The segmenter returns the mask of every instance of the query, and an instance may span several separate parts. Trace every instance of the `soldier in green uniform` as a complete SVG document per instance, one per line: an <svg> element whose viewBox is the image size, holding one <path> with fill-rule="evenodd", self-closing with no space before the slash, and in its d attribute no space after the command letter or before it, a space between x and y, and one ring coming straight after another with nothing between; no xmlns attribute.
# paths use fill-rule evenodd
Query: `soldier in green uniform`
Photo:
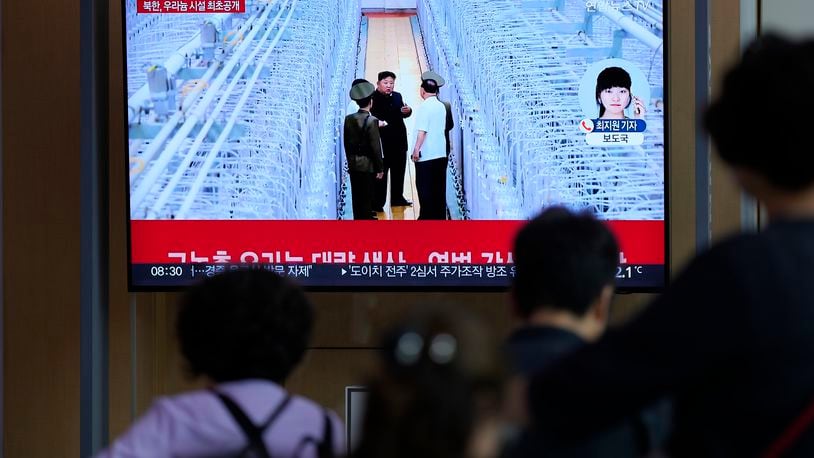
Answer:
<svg viewBox="0 0 814 458"><path fill-rule="evenodd" d="M370 113L372 105L372 97L375 87L372 83L366 81L353 85L349 95L360 107L358 111L345 117L343 142L348 165L352 197L352 207L355 220L366 220L375 219L372 209L374 179L383 179L383 171L382 149L377 118L373 117Z"/></svg>

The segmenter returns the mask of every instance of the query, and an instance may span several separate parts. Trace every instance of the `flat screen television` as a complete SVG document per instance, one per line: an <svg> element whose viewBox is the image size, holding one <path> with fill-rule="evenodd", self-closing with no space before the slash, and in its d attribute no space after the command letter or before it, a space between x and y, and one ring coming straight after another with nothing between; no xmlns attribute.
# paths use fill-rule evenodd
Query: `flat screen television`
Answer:
<svg viewBox="0 0 814 458"><path fill-rule="evenodd" d="M264 268L290 276L308 288L345 290L506 288L513 275L512 239L521 224L547 207L557 205L592 213L607 223L619 240L622 252L617 277L619 290L646 291L662 289L667 279L666 94L666 9L664 0L543 0L522 2L503 0L418 0L407 9L390 10L354 0L125 0L124 16L127 129L130 290L169 290L232 268ZM378 125L387 173L369 189L356 183L356 205L343 141L345 117L358 111L349 94L354 79L366 79L375 86L373 114L394 101L380 72L388 71L406 109L392 108L404 116ZM426 71L432 71L451 124L443 127L447 152L429 151L429 145L438 145L437 123L421 131L429 120L419 86ZM412 160L417 131L428 132L422 150L429 157Z"/></svg>

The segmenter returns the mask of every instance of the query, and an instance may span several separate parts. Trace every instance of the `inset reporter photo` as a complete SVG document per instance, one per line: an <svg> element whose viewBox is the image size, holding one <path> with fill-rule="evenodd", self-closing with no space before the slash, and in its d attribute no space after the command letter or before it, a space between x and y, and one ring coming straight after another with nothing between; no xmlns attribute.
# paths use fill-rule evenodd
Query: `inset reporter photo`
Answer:
<svg viewBox="0 0 814 458"><path fill-rule="evenodd" d="M651 103L651 87L644 72L634 63L625 59L612 58L595 62L588 67L581 81L579 91L579 101L585 118L592 119L644 119L648 110L652 110Z"/></svg>

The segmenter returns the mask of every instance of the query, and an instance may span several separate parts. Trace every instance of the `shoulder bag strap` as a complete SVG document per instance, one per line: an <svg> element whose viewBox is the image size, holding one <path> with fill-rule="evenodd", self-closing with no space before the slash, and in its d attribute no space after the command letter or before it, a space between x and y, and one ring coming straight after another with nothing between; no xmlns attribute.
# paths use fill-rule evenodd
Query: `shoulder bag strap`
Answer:
<svg viewBox="0 0 814 458"><path fill-rule="evenodd" d="M772 443L768 449L762 455L763 458L777 458L789 451L799 438L814 422L814 399L806 407L788 426Z"/></svg>

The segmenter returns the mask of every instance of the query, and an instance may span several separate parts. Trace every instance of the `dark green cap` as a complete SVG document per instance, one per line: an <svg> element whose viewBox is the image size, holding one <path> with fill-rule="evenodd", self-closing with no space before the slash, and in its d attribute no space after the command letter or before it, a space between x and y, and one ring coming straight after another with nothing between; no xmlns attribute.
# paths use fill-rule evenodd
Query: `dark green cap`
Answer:
<svg viewBox="0 0 814 458"><path fill-rule="evenodd" d="M423 81L428 80L432 80L436 81L438 87L444 87L445 81L440 75L433 71L427 71L421 74L421 80Z"/></svg>
<svg viewBox="0 0 814 458"><path fill-rule="evenodd" d="M371 96L375 90L375 86L371 83L367 81L365 81L357 84L352 87L349 94L352 100L357 101L364 99Z"/></svg>

